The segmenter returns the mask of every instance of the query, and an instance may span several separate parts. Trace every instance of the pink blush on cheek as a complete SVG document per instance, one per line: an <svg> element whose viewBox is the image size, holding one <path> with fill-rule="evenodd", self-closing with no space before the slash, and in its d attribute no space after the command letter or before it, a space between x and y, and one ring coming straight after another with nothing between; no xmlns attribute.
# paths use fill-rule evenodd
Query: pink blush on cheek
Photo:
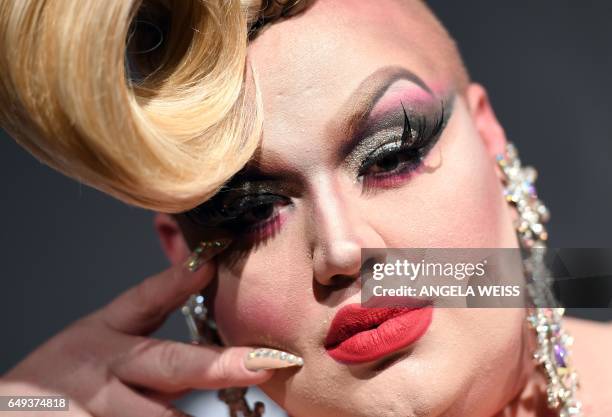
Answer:
<svg viewBox="0 0 612 417"><path fill-rule="evenodd" d="M239 289L219 291L215 303L215 317L222 334L231 345L243 345L262 344L273 347L293 338L295 329L295 321L287 308L279 303L278 288L271 288L266 289L259 287L256 295L251 291L244 291L243 295Z"/></svg>

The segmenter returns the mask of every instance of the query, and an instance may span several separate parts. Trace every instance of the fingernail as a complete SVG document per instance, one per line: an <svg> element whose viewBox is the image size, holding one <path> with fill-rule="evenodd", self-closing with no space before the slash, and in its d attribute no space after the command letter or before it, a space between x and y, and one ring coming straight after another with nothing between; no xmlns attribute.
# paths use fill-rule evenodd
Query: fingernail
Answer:
<svg viewBox="0 0 612 417"><path fill-rule="evenodd" d="M205 263L228 247L231 242L231 239L225 238L222 238L213 240L200 242L186 261L184 265L190 272L194 272L201 268Z"/></svg>
<svg viewBox="0 0 612 417"><path fill-rule="evenodd" d="M256 371L268 369L277 369L295 366L303 366L304 362L303 358L286 352L273 349L263 348L259 348L248 353L245 359L245 364L246 368L252 371Z"/></svg>

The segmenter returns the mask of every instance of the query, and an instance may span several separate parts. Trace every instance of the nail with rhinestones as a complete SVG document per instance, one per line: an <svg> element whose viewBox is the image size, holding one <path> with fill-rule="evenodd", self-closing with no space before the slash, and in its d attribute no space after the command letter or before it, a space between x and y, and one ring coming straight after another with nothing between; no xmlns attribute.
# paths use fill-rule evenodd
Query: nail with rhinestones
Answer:
<svg viewBox="0 0 612 417"><path fill-rule="evenodd" d="M274 349L264 348L259 348L250 352L245 359L245 364L246 368L252 371L255 371L267 369L277 369L298 366L303 366L304 361L301 357L285 352Z"/></svg>
<svg viewBox="0 0 612 417"><path fill-rule="evenodd" d="M205 264L209 260L227 248L231 242L231 240L226 238L221 238L214 240L200 242L191 254L185 263L185 267L191 272L195 272Z"/></svg>

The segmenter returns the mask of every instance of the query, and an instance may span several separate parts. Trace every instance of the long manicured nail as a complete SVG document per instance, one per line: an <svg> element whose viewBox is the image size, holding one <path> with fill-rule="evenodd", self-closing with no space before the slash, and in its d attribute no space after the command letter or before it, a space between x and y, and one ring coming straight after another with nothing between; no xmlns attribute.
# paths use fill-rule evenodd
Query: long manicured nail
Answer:
<svg viewBox="0 0 612 417"><path fill-rule="evenodd" d="M205 264L209 260L227 248L231 242L231 239L227 238L221 238L213 240L200 242L191 254L185 263L185 267L191 272L195 272Z"/></svg>
<svg viewBox="0 0 612 417"><path fill-rule="evenodd" d="M289 353L273 349L265 348L259 348L248 353L245 359L245 365L248 370L255 371L269 369L277 369L295 366L303 366L304 362L303 358Z"/></svg>

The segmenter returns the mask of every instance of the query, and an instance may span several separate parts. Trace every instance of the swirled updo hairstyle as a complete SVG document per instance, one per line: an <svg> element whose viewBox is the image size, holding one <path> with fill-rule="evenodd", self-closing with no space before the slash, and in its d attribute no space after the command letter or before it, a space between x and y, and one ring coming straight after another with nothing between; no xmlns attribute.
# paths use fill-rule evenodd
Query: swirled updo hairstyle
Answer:
<svg viewBox="0 0 612 417"><path fill-rule="evenodd" d="M245 165L258 145L262 123L261 104L252 72L246 64L247 40L268 23L304 9L305 1L285 0L59 0L0 0L0 125L21 145L43 162L69 176L135 206L171 213L187 210L206 200L231 176Z"/></svg>

